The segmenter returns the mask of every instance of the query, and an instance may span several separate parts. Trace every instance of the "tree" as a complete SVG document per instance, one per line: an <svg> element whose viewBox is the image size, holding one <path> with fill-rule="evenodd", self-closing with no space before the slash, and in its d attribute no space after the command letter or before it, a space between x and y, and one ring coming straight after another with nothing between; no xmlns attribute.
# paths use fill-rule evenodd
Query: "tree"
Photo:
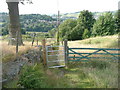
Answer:
<svg viewBox="0 0 120 90"><path fill-rule="evenodd" d="M82 36L84 31L84 27L79 24L77 24L72 30L69 34L68 36L68 40L82 40Z"/></svg>
<svg viewBox="0 0 120 90"><path fill-rule="evenodd" d="M22 28L21 31L22 34L26 34L26 29Z"/></svg>
<svg viewBox="0 0 120 90"><path fill-rule="evenodd" d="M20 23L19 18L19 14L18 3L20 2L7 2L9 11L10 24L9 27L9 37L10 35L9 41L9 45L16 45L17 41L17 36L18 38L18 43L19 45L23 45L22 38L20 30Z"/></svg>
<svg viewBox="0 0 120 90"><path fill-rule="evenodd" d="M95 21L94 17L91 11L90 13L88 10L83 10L82 12L81 10L78 20L78 25L79 23L81 27L82 25L84 30L86 29L90 31L91 33L91 28L92 28Z"/></svg>
<svg viewBox="0 0 120 90"><path fill-rule="evenodd" d="M94 23L93 27L92 36L102 36L109 35L113 35L115 31L115 24L112 13L110 12L108 12L98 18L96 22Z"/></svg>
<svg viewBox="0 0 120 90"><path fill-rule="evenodd" d="M84 39L89 38L90 37L90 33L88 29L85 29L83 34L82 37Z"/></svg>
<svg viewBox="0 0 120 90"><path fill-rule="evenodd" d="M10 0L6 0L8 6L9 14L10 21L9 30L9 36L10 36L9 40L9 44L12 45L16 45L17 42L18 44L19 45L23 45L22 36L20 30L21 32L20 26L19 13L19 7L18 9L19 0L17 0L13 2ZM32 2L30 0L26 0L30 3ZM21 3L23 3L22 1Z"/></svg>
<svg viewBox="0 0 120 90"><path fill-rule="evenodd" d="M115 21L115 34L118 33L119 33L120 29L120 9L118 10L116 11L118 12L116 12L114 17Z"/></svg>
<svg viewBox="0 0 120 90"><path fill-rule="evenodd" d="M65 39L69 39L68 36L74 27L76 26L77 22L77 21L72 19L69 19L65 20L61 25L60 23L59 30L59 34L60 38Z"/></svg>
<svg viewBox="0 0 120 90"><path fill-rule="evenodd" d="M92 13L87 10L82 10L84 11L81 11L78 19L77 20L77 24L73 29L71 32L70 34L69 32L69 39L72 40L82 40L82 39L90 37L91 29L92 28L95 21L95 20ZM84 33L84 37L83 35ZM86 31L87 30L89 31ZM88 34L90 35L87 35Z"/></svg>

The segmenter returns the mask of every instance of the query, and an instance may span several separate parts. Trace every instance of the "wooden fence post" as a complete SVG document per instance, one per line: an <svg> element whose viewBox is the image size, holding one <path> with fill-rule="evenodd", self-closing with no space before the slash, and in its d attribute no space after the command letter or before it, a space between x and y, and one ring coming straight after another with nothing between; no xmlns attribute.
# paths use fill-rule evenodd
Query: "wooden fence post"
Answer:
<svg viewBox="0 0 120 90"><path fill-rule="evenodd" d="M68 49L67 40L65 38L64 42L64 46L65 56L65 64L67 67L68 61Z"/></svg>
<svg viewBox="0 0 120 90"><path fill-rule="evenodd" d="M19 37L18 39L19 35L19 31L17 31L16 34L16 58L18 55L18 45L19 39L18 41Z"/></svg>
<svg viewBox="0 0 120 90"><path fill-rule="evenodd" d="M32 46L33 46L36 35L36 33L33 34Z"/></svg>
<svg viewBox="0 0 120 90"><path fill-rule="evenodd" d="M43 52L43 63L45 67L46 65L46 40L44 40L46 39L42 40L42 44Z"/></svg>
<svg viewBox="0 0 120 90"><path fill-rule="evenodd" d="M37 40L37 47L38 45L38 38Z"/></svg>

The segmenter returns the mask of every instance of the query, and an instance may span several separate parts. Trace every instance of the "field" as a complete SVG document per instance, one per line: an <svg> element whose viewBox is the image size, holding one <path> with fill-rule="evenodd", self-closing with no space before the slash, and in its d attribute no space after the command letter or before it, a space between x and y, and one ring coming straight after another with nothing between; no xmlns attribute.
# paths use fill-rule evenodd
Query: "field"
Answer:
<svg viewBox="0 0 120 90"><path fill-rule="evenodd" d="M64 68L55 68L53 69L43 68L41 64L36 64L32 66L24 66L24 68L21 72L19 79L16 80L16 79L10 82L6 85L6 87L11 88L25 87L28 88L64 88L117 88L118 86L118 64L117 62L113 62L109 60L91 60L91 61L86 63L76 62L72 62L68 64L68 67ZM84 40L73 41L69 41L68 44L69 47L87 47L92 48L90 47L97 48L118 48L118 35L112 35L114 36L109 36L92 38ZM3 62L6 62L10 60L11 56L9 56L10 54L14 54L15 56L15 47L13 46L8 46L6 41L2 41L2 46L4 46L7 48L2 48L3 59L7 54L9 57L9 58L3 60ZM32 48L36 48L31 46L31 42L25 41L25 46L20 46L19 51L19 52L24 53L28 50ZM39 44L41 44L40 41ZM35 83L32 83L33 82Z"/></svg>

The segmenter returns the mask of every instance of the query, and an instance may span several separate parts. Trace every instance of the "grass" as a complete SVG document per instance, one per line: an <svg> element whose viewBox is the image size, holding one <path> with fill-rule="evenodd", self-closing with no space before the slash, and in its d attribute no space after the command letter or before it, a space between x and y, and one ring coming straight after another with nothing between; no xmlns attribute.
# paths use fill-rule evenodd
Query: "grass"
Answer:
<svg viewBox="0 0 120 90"><path fill-rule="evenodd" d="M119 36L117 35L111 35L111 36L97 37L87 39L74 41L69 41L68 44L69 47L78 47L81 48L79 47L83 48L81 47L85 48L87 47L88 48L118 48L118 40Z"/></svg>
<svg viewBox="0 0 120 90"><path fill-rule="evenodd" d="M92 79L91 79L86 75L84 73L81 69L77 68L68 68L70 69L62 68L48 69L46 68L45 70L41 64L35 64L37 65L29 66L24 66L24 69L22 69L19 79L13 82L9 82L9 85L5 87L8 88L8 87L10 88L15 88L13 87L20 88L22 87L27 88L94 88L95 86L95 85ZM10 86L11 84L11 87Z"/></svg>
<svg viewBox="0 0 120 90"><path fill-rule="evenodd" d="M90 62L85 65L82 66L83 71L88 75L90 76L88 77L91 77L96 83L97 88L117 88L118 86L118 63L111 62L107 61L100 61L102 60L98 61L99 60L95 61L94 60Z"/></svg>
<svg viewBox="0 0 120 90"><path fill-rule="evenodd" d="M80 62L72 62L68 64L68 68L55 68L53 69L43 68L41 64L38 64L34 66L28 66L23 69L17 82L12 83L10 87L16 87L18 88L17 84L19 83L21 85L27 88L38 88L36 87L43 88L117 88L118 86L118 63L116 62L112 62L115 60L103 60L99 59L101 60L92 60L88 62L84 63ZM99 37L82 40L74 41L69 41L68 44L69 47L78 47L101 48L118 48L118 35L113 35L111 36ZM15 53L10 50L10 53L6 51L3 52L8 53L10 54L11 52L13 53ZM21 47L21 50L23 50L23 47ZM14 48L13 46L12 48ZM83 52L85 52L84 50ZM9 57L11 57L10 55ZM26 45L27 47L27 44ZM28 45L29 47L29 44Z"/></svg>
<svg viewBox="0 0 120 90"><path fill-rule="evenodd" d="M96 88L117 88L118 86L118 63L113 61L115 61L113 58L112 60L106 59L102 60L104 59L95 60L93 59L87 63L72 62L70 63L70 67L74 68L78 67L78 68L82 69L85 74L85 75L89 75L87 76L92 79L95 83ZM86 39L85 40L71 41L68 42L69 47L73 47L74 45L74 47L89 48L119 48L118 45L118 35L114 35L110 36L98 37ZM91 52L86 50L82 51L78 50L77 52ZM119 53L117 50L116 53Z"/></svg>
<svg viewBox="0 0 120 90"><path fill-rule="evenodd" d="M7 62L15 59L16 57L16 46L14 46L8 45L8 36L6 35L7 36L2 36L3 41L2 39L1 41L0 45L1 44L0 48L2 59L3 62ZM19 50L18 54L19 56L24 53L26 53L29 49L36 48L31 46L32 44L32 37L31 37L26 40L25 36L26 38L26 35L23 35L23 40L24 46L19 46ZM48 45L52 43L54 43L55 40L52 38L47 38L46 41L47 39L46 43L47 41L46 45ZM42 39L44 38L39 37L38 40L38 45L42 45ZM35 45L33 46L37 45L37 43L36 38L33 45Z"/></svg>
<svg viewBox="0 0 120 90"><path fill-rule="evenodd" d="M48 79L49 81L53 81L53 80L52 79L54 78L54 81L55 82L52 82L52 88L93 88L94 87L94 83L93 82L90 78L86 76L82 70L78 68L77 69L73 69L69 68L70 69L55 69L57 70L53 69L55 70L49 70L55 75L50 76L53 78L51 78ZM51 83L49 82L48 83L51 85ZM53 77L51 76L55 76Z"/></svg>
<svg viewBox="0 0 120 90"><path fill-rule="evenodd" d="M68 68L56 68L52 69L44 68L43 67L41 64L37 64L33 66L25 66L23 70L22 70L19 78L17 82L15 81L11 83L10 84L14 85L9 88L15 87L20 88L22 87L27 88L117 88L118 86L117 87L118 82L117 78L118 74L117 70L118 66L117 63L110 63L112 62L107 63L106 61L100 62L102 61L92 61L88 63L79 63L81 62L70 63L68 64Z"/></svg>
<svg viewBox="0 0 120 90"><path fill-rule="evenodd" d="M15 60L16 56L16 46L12 46L7 44L7 41L2 41L1 44L1 50L2 58L2 62L7 62L13 60ZM30 43L31 42L24 42L25 45L23 46L19 46L19 50L18 55L19 56L27 52L28 50L33 48Z"/></svg>

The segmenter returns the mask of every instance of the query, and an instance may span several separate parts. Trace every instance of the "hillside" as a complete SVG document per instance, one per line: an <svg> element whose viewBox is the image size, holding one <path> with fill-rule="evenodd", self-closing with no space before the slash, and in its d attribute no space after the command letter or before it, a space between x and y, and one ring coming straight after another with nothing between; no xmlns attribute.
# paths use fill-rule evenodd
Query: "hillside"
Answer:
<svg viewBox="0 0 120 90"><path fill-rule="evenodd" d="M20 21L22 29L25 29L27 31L31 31L42 32L46 32L50 30L56 26L56 19L54 19L51 17L47 15L33 14L30 14L26 15L20 15ZM9 31L8 30L9 17L7 16L9 16L8 13L0 13L0 18L1 16L0 23L1 27L2 25L1 31ZM3 32L5 33L7 32Z"/></svg>
<svg viewBox="0 0 120 90"><path fill-rule="evenodd" d="M72 18L73 19L77 19L80 13L80 10L79 12L69 13L61 14L61 19L65 20L66 19ZM92 12L95 18L97 19L98 17L108 11L103 11L105 12ZM109 11L112 12L113 14L117 11ZM55 16L56 15L53 15L53 19Z"/></svg>

